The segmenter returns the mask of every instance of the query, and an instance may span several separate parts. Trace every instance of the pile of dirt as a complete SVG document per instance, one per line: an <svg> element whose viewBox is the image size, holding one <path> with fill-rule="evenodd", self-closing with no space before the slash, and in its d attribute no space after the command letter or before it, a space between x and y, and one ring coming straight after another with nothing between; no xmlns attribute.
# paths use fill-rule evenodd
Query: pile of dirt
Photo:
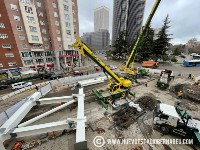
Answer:
<svg viewBox="0 0 200 150"><path fill-rule="evenodd" d="M183 98L187 99L191 101L198 102L200 102L200 86L187 84L178 84L174 86L173 85L170 89L170 93L171 92L175 94L176 97L178 92L179 91L183 91Z"/></svg>
<svg viewBox="0 0 200 150"><path fill-rule="evenodd" d="M139 98L134 102L137 103L138 103L141 108L147 111L152 111L155 107L155 105L160 101L157 101L155 97L153 95L149 94L150 95L146 95Z"/></svg>

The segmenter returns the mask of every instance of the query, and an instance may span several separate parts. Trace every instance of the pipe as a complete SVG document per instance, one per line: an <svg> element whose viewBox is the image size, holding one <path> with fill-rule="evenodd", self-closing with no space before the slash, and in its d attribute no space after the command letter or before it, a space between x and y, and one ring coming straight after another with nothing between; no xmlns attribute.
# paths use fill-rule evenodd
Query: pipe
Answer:
<svg viewBox="0 0 200 150"><path fill-rule="evenodd" d="M23 123L18 125L18 127L24 127L31 124L32 123L38 120L51 114L69 105L77 101L78 100L72 100L68 102L55 108L40 115L27 121Z"/></svg>

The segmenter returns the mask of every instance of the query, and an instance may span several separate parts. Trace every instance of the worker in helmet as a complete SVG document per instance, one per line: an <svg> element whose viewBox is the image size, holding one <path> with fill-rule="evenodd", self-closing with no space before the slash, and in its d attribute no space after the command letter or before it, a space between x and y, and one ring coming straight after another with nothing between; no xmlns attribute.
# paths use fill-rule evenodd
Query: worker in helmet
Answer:
<svg viewBox="0 0 200 150"><path fill-rule="evenodd" d="M182 99L183 93L182 91L178 91L178 98L181 99Z"/></svg>

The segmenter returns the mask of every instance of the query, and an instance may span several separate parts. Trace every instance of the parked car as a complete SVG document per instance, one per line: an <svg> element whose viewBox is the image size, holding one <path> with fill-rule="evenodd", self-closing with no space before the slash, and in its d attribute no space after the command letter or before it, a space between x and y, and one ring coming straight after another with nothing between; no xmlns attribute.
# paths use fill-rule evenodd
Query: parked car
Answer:
<svg viewBox="0 0 200 150"><path fill-rule="evenodd" d="M41 80L45 79L49 79L52 75L57 75L53 72L45 74L43 74L40 78Z"/></svg>
<svg viewBox="0 0 200 150"><path fill-rule="evenodd" d="M59 78L63 78L63 75L61 74L52 74L50 78L50 80L59 79Z"/></svg>
<svg viewBox="0 0 200 150"><path fill-rule="evenodd" d="M0 90L6 89L8 86L9 85L1 84L0 85Z"/></svg>
<svg viewBox="0 0 200 150"><path fill-rule="evenodd" d="M17 82L19 83L15 83L11 85L13 90L16 90L30 86L32 86L32 82Z"/></svg>
<svg viewBox="0 0 200 150"><path fill-rule="evenodd" d="M83 75L83 72L79 71L74 71L74 75Z"/></svg>
<svg viewBox="0 0 200 150"><path fill-rule="evenodd" d="M117 67L113 65L109 65L109 68L112 70L117 69Z"/></svg>

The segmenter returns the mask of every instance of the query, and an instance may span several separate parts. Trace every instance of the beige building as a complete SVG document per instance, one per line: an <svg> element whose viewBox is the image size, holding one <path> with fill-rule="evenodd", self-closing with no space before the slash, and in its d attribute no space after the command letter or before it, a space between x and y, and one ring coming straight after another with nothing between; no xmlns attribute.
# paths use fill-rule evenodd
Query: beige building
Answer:
<svg viewBox="0 0 200 150"><path fill-rule="evenodd" d="M10 26L7 25L5 31L9 32L9 35L15 37L13 38L17 46L12 46L9 52L10 54L15 53L11 49L16 49L21 59L21 63L19 58L16 63L21 65L14 65L11 67L29 67L33 68L39 65L44 65L48 67L54 66L57 70L64 66L64 68L69 65L73 65L73 60L79 60L79 54L71 45L79 35L78 11L77 0L1 0L0 5L5 5L5 10L0 13L5 17L0 23L4 25L6 21L10 23ZM10 62L15 62L17 54L15 56L9 59ZM1 46L5 45L4 41L0 40ZM0 64L7 67L0 60ZM5 68L0 65L0 70ZM8 40L6 45L9 45ZM3 33L6 35L7 33Z"/></svg>
<svg viewBox="0 0 200 150"><path fill-rule="evenodd" d="M94 12L94 32L98 32L99 30L104 29L109 30L109 8L105 7L106 6L102 6L100 7L95 9Z"/></svg>

